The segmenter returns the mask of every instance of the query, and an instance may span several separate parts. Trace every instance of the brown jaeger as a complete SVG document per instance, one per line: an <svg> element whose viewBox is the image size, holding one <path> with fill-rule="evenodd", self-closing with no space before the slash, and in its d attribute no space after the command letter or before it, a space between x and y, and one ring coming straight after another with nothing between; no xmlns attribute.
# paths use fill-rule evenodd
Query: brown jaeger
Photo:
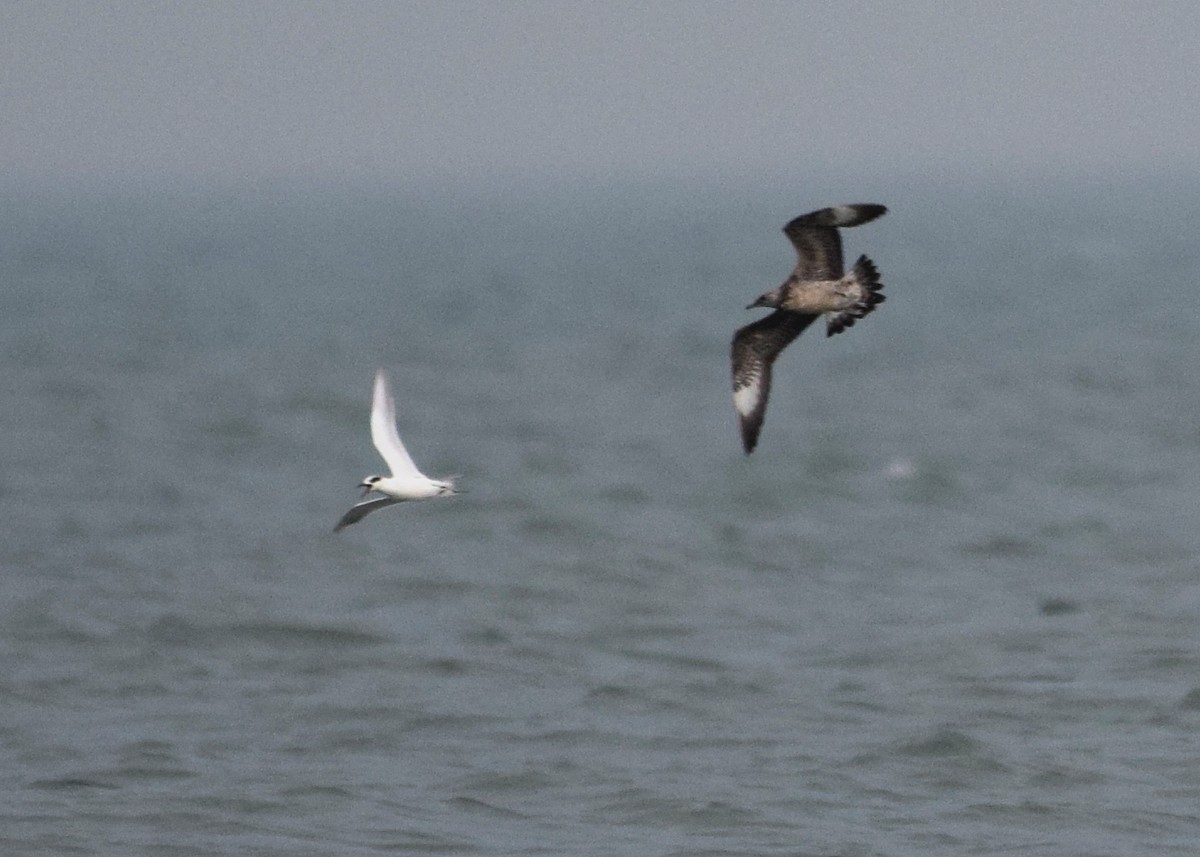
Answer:
<svg viewBox="0 0 1200 857"><path fill-rule="evenodd" d="M853 227L869 222L886 213L886 206L876 204L850 204L821 209L795 218L783 228L797 251L799 260L792 274L781 286L760 296L746 308L773 307L774 313L739 329L733 337L731 348L734 404L738 414L744 450L748 454L754 450L761 429L770 390L772 366L781 351L822 314L827 319L827 337L843 331L872 311L884 298L877 268L865 255L860 256L848 274L844 272L839 227Z"/></svg>

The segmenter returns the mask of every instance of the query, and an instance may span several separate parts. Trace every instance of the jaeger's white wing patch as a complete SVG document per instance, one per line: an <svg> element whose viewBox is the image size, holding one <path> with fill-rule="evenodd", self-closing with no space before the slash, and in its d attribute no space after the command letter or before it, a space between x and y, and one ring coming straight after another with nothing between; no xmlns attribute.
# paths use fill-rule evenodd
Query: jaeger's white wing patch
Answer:
<svg viewBox="0 0 1200 857"><path fill-rule="evenodd" d="M833 225L847 225L852 224L858 219L859 211L859 206L853 205L837 205L831 207Z"/></svg>
<svg viewBox="0 0 1200 857"><path fill-rule="evenodd" d="M761 375L756 375L743 386L735 390L733 396L736 411L741 417L745 418L758 408L761 400Z"/></svg>
<svg viewBox="0 0 1200 857"><path fill-rule="evenodd" d="M745 451L749 453L755 448L763 423L769 392L771 367L768 363L754 362L742 376L743 385L734 389L734 403L739 419L739 425Z"/></svg>
<svg viewBox="0 0 1200 857"><path fill-rule="evenodd" d="M738 416L744 450L749 453L755 448L763 422L771 385L772 365L779 353L807 327L818 316L778 310L768 316L741 328L735 333L731 346L734 403Z"/></svg>

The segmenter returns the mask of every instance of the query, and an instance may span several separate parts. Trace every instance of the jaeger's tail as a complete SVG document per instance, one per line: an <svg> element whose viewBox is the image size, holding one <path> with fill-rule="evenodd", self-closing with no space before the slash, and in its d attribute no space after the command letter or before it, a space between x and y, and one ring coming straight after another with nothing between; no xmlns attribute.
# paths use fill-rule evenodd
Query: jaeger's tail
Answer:
<svg viewBox="0 0 1200 857"><path fill-rule="evenodd" d="M885 296L880 292L884 285L879 281L879 273L873 262L863 254L856 262L850 272L843 279L851 288L858 287L859 299L848 308L827 315L827 336L831 336L853 326L855 322L870 313L877 305L885 300Z"/></svg>

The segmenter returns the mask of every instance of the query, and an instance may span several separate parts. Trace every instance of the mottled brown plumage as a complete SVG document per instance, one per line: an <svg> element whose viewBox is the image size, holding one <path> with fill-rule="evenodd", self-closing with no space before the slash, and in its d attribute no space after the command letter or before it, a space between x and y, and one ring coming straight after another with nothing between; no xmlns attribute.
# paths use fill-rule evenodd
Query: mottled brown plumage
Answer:
<svg viewBox="0 0 1200 857"><path fill-rule="evenodd" d="M754 450L761 429L770 390L772 366L777 356L821 314L827 317L827 337L845 330L884 300L876 267L865 255L860 257L848 275L844 273L839 227L857 226L875 219L888 211L883 205L861 204L826 208L797 217L783 228L799 255L793 274L779 287L760 296L750 307L774 307L774 313L739 329L734 336L731 347L734 400L746 454Z"/></svg>

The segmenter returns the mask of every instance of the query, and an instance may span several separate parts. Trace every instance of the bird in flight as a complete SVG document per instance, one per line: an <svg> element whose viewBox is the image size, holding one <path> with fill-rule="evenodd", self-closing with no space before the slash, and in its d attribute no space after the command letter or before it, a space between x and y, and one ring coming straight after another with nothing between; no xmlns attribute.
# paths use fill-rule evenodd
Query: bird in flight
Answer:
<svg viewBox="0 0 1200 857"><path fill-rule="evenodd" d="M391 476L369 475L359 485L363 490L363 498L373 491L384 496L358 503L345 513L334 528L335 532L357 522L373 511L405 501L452 495L456 493L453 479L431 479L420 472L409 455L397 431L395 419L395 405L384 370L380 369L375 375L371 419L371 432L373 444L390 469Z"/></svg>
<svg viewBox="0 0 1200 857"><path fill-rule="evenodd" d="M875 204L850 204L821 209L795 218L783 230L798 252L798 262L793 272L782 285L760 296L746 308L771 307L775 312L736 331L731 346L733 393L745 453L754 451L762 426L771 384L772 365L780 353L820 315L826 316L828 337L841 332L871 312L884 298L875 265L863 254L848 273L844 272L839 227L852 227L867 223L886 213L886 206Z"/></svg>

